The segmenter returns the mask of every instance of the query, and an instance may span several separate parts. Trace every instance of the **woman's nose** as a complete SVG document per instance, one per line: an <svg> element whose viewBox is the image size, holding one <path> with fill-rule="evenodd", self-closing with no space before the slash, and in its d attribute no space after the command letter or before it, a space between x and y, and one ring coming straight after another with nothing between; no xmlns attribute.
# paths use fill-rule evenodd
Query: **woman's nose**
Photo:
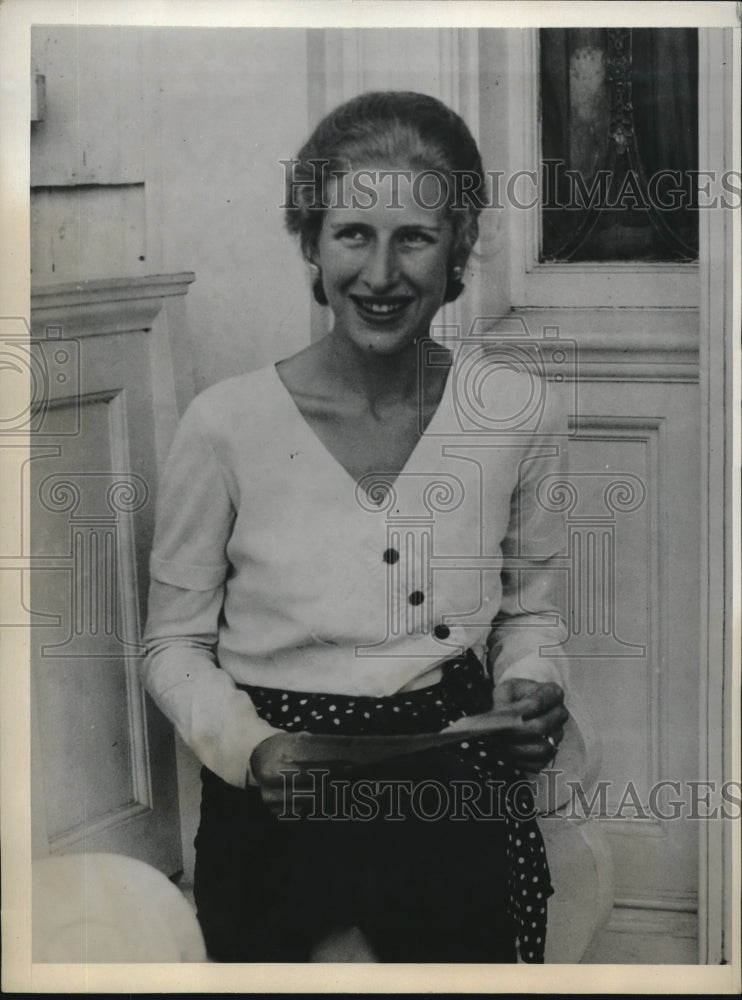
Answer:
<svg viewBox="0 0 742 1000"><path fill-rule="evenodd" d="M396 251L391 245L379 243L371 249L366 259L363 276L368 286L373 292L380 293L394 286L399 278L399 269Z"/></svg>

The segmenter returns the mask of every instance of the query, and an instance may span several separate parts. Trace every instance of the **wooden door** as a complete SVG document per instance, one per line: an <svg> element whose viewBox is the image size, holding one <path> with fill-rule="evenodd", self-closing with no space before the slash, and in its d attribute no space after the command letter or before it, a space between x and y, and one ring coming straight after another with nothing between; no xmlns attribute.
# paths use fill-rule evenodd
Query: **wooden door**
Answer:
<svg viewBox="0 0 742 1000"><path fill-rule="evenodd" d="M82 286L58 286L35 295L33 356L40 378L32 446L26 472L29 499L32 627L33 817L35 854L98 851L121 853L147 861L169 875L182 867L173 731L143 692L138 673L148 577L147 562L152 533L155 486L155 434L149 331L163 297L184 284L147 279L137 281L90 282Z"/></svg>

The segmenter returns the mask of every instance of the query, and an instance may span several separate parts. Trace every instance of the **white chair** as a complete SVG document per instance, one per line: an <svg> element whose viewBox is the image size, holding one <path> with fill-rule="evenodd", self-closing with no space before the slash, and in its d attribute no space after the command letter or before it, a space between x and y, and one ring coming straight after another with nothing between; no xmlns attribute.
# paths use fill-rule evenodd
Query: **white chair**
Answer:
<svg viewBox="0 0 742 1000"><path fill-rule="evenodd" d="M43 858L32 862L32 950L34 963L173 963L206 961L204 942L194 911L179 889L160 872L144 862L123 855L90 853Z"/></svg>
<svg viewBox="0 0 742 1000"><path fill-rule="evenodd" d="M575 799L568 782L577 782L588 802L601 769L601 752L600 741L577 697L571 695L569 702L571 717L565 729L565 736L553 765L554 775L550 782L546 775L541 775L536 802L542 817L540 823L555 892L549 901L545 961L549 963L579 963L588 952L591 944L610 918L614 896L614 874L612 853L605 834L597 821L586 817L569 818Z"/></svg>

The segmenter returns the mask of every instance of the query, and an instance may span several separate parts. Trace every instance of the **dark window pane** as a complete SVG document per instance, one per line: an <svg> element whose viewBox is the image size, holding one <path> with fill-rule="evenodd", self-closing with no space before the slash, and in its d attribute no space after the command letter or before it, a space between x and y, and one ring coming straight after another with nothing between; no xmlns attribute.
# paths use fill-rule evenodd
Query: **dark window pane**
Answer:
<svg viewBox="0 0 742 1000"><path fill-rule="evenodd" d="M542 29L540 33L540 80L542 179L541 261L689 261L698 256L698 218L693 206L696 182L692 172L698 170L698 50L696 29Z"/></svg>

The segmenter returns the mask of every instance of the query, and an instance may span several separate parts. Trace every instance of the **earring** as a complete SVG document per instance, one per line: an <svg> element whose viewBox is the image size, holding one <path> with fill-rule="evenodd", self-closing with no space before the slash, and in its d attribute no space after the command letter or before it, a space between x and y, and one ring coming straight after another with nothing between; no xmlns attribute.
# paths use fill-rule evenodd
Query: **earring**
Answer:
<svg viewBox="0 0 742 1000"><path fill-rule="evenodd" d="M318 264L310 263L310 271L312 278L312 288L314 297L317 303L326 307L329 303L322 282L322 271Z"/></svg>
<svg viewBox="0 0 742 1000"><path fill-rule="evenodd" d="M461 279L464 269L460 266L455 266L451 269L451 273L447 281L444 297L444 302L452 302L460 296L465 287Z"/></svg>

